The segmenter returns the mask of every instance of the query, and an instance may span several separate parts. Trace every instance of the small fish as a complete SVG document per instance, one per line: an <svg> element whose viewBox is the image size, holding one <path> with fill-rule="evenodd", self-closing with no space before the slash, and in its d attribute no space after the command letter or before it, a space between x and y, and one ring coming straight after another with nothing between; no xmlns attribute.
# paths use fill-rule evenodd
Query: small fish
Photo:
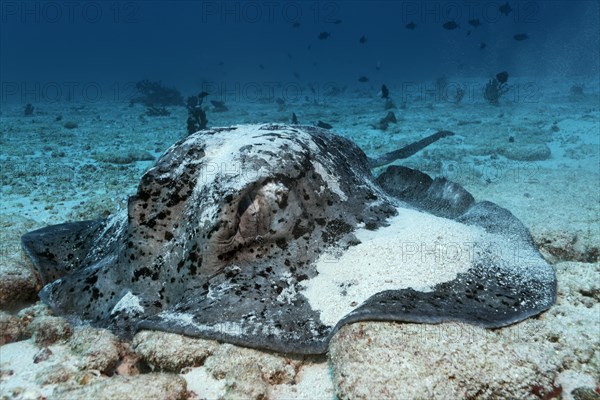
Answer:
<svg viewBox="0 0 600 400"><path fill-rule="evenodd" d="M327 39L332 35L328 32L322 32L318 35L318 39L320 40L324 40Z"/></svg>
<svg viewBox="0 0 600 400"><path fill-rule="evenodd" d="M386 116L381 121L381 122L390 123L397 123L397 119L395 115L392 111L389 111Z"/></svg>
<svg viewBox="0 0 600 400"><path fill-rule="evenodd" d="M338 19L333 22L333 23L337 25L341 24L343 21L340 19Z"/></svg>
<svg viewBox="0 0 600 400"><path fill-rule="evenodd" d="M33 359L33 363L36 364L47 360L54 353L47 347L45 347L36 353Z"/></svg>
<svg viewBox="0 0 600 400"><path fill-rule="evenodd" d="M369 80L369 78L365 76L360 76L358 79L359 82L364 83L368 82Z"/></svg>
<svg viewBox="0 0 600 400"><path fill-rule="evenodd" d="M202 99L203 98L209 95L209 93L205 91L202 91L198 96L198 98Z"/></svg>
<svg viewBox="0 0 600 400"><path fill-rule="evenodd" d="M499 73L496 76L497 81L501 84L503 84L507 82L509 75L507 71L503 71Z"/></svg>
<svg viewBox="0 0 600 400"><path fill-rule="evenodd" d="M481 42L479 47L482 51L487 45L485 42Z"/></svg>
<svg viewBox="0 0 600 400"><path fill-rule="evenodd" d="M362 35L359 40L360 45L361 44L365 44L367 41L367 39L365 35Z"/></svg>
<svg viewBox="0 0 600 400"><path fill-rule="evenodd" d="M468 30L466 34L466 36L470 36L471 32L471 30Z"/></svg>
<svg viewBox="0 0 600 400"><path fill-rule="evenodd" d="M516 34L513 36L514 40L521 41L527 40L529 38L527 34L525 33L519 33L521 34Z"/></svg>
<svg viewBox="0 0 600 400"><path fill-rule="evenodd" d="M302 25L298 22L294 22L292 25L293 28L298 28Z"/></svg>
<svg viewBox="0 0 600 400"><path fill-rule="evenodd" d="M508 2L498 8L499 12L504 15L507 16L513 10L510 6Z"/></svg>
<svg viewBox="0 0 600 400"><path fill-rule="evenodd" d="M265 66L262 64L260 64L259 67L262 71L263 70L265 69Z"/></svg>
<svg viewBox="0 0 600 400"><path fill-rule="evenodd" d="M481 25L480 20L478 19L472 19L468 21L469 25L474 26L472 27L476 28Z"/></svg>
<svg viewBox="0 0 600 400"><path fill-rule="evenodd" d="M212 104L214 108L213 111L218 112L223 112L228 111L228 107L225 105L223 101L211 100L211 104Z"/></svg>
<svg viewBox="0 0 600 400"><path fill-rule="evenodd" d="M300 74L297 72L293 72L293 76L297 79L300 79Z"/></svg>
<svg viewBox="0 0 600 400"><path fill-rule="evenodd" d="M319 120L317 123L317 127L325 129L332 129L333 127L333 126L325 122Z"/></svg>
<svg viewBox="0 0 600 400"><path fill-rule="evenodd" d="M412 21L411 22L405 25L406 30L407 29L414 30L416 28L416 24Z"/></svg>
<svg viewBox="0 0 600 400"><path fill-rule="evenodd" d="M382 95L381 96L382 98L387 99L389 98L389 91L385 84L383 84L381 90Z"/></svg>
<svg viewBox="0 0 600 400"><path fill-rule="evenodd" d="M453 30L459 28L459 25L454 21L448 21L442 25L443 28L447 30Z"/></svg>
<svg viewBox="0 0 600 400"><path fill-rule="evenodd" d="M298 124L298 120L296 114L293 112L292 114L291 123L295 125L297 125Z"/></svg>

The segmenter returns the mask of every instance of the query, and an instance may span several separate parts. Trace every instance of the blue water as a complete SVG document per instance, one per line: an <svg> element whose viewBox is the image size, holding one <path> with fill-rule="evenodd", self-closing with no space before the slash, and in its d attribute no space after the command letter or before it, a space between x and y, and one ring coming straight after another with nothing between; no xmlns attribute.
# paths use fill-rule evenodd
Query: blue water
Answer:
<svg viewBox="0 0 600 400"><path fill-rule="evenodd" d="M505 70L513 77L576 79L592 87L598 84L600 36L598 1L510 1L507 16L499 10L507 1L201 1L86 1L75 3L64 1L2 1L1 6L1 57L2 101L57 101L81 98L89 100L122 100L131 94L131 84L141 79L161 80L187 94L205 87L226 96L245 89L249 93L236 95L252 100L274 89L282 97L296 97L296 84L333 82L358 86L357 78L365 76L378 87L383 81L390 85L445 76L452 79L487 78ZM452 30L443 29L443 24L452 20L459 26ZM529 38L518 42L513 36L525 33ZM317 37L325 31L331 35L322 41ZM413 31L404 27L412 21L416 26ZM479 20L480 26L473 27L468 20ZM364 44L358 42L363 34L367 40Z"/></svg>

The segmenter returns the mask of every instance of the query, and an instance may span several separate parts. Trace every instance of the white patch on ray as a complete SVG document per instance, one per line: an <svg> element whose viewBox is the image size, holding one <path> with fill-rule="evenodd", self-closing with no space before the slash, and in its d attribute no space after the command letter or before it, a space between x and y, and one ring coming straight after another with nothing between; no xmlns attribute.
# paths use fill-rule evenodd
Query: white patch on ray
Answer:
<svg viewBox="0 0 600 400"><path fill-rule="evenodd" d="M138 296L133 295L131 291L128 291L119 301L113 308L111 311L111 315L121 312L125 312L127 314L136 313L143 314L145 310L143 306L140 304L140 300Z"/></svg>
<svg viewBox="0 0 600 400"><path fill-rule="evenodd" d="M339 196L342 201L346 201L348 198L345 193L341 189L339 183L337 180L322 164L315 160L310 160L316 173L321 176L322 180L326 182L327 186L331 191Z"/></svg>
<svg viewBox="0 0 600 400"><path fill-rule="evenodd" d="M363 228L354 232L361 243L348 249L340 256L334 257L330 254L322 255L316 262L318 275L304 283L304 288L300 291L308 300L312 309L320 312L321 321L326 325L332 326L374 294L387 290L395 290L409 288L419 291L430 291L434 285L455 279L458 274L467 271L471 266L477 250L476 243L481 243L485 232L479 227L464 225L454 221L409 209L399 208L397 216L390 219L390 225L373 232Z"/></svg>
<svg viewBox="0 0 600 400"><path fill-rule="evenodd" d="M312 308L320 313L321 321L326 325L332 326L376 293L391 290L411 289L422 292L431 291L435 285L456 279L458 274L466 272L476 264L484 260L498 269L498 273L510 280L517 276L526 285L527 281L552 283L554 277L551 271L531 246L520 246L509 237L486 232L480 227L461 223L411 209L398 208L398 215L389 220L390 225L374 231L359 229L354 233L361 243L351 247L338 257L325 253L316 262L317 276L305 283L300 293L307 298Z"/></svg>
<svg viewBox="0 0 600 400"><path fill-rule="evenodd" d="M257 335L271 335L280 336L284 334L282 330L274 327L273 324L265 324L261 325L255 324L248 324L248 321L228 321L218 322L214 324L202 324L194 321L194 315L187 313L165 311L157 315L161 321L165 322L172 326L188 327L200 332L213 333L232 336Z"/></svg>
<svg viewBox="0 0 600 400"><path fill-rule="evenodd" d="M230 292L232 288L236 288L240 286L236 284L232 284L228 282L224 282L216 286L210 286L207 295L206 294L207 299L215 300L220 298L222 297L224 293Z"/></svg>
<svg viewBox="0 0 600 400"><path fill-rule="evenodd" d="M237 192L251 183L270 176L280 163L281 150L283 143L288 146L288 151L293 154L303 149L293 141L284 138L271 141L271 137L262 137L271 131L260 129L269 125L240 125L234 130L225 130L209 134L198 133L193 135L189 143L192 144L201 138L206 150L202 162L202 170L193 191L193 197L204 196L213 189L214 182L218 180L227 181L227 191L231 193ZM209 221L215 219L219 205L219 200L211 204L206 204L200 216L200 221ZM242 156L246 157L259 154L269 167L261 166L257 169L244 169L252 167L243 163ZM277 131L278 134L285 133L297 136L302 136L302 141L309 141L309 135L303 132ZM241 151L247 146L251 146L249 151Z"/></svg>
<svg viewBox="0 0 600 400"><path fill-rule="evenodd" d="M281 279L286 281L287 285L276 298L277 302L290 304L297 299L297 293L296 286L294 283L295 280L293 276L290 272L282 273ZM272 282L274 285L275 283L273 280Z"/></svg>
<svg viewBox="0 0 600 400"><path fill-rule="evenodd" d="M94 240L94 244L91 248L90 253L87 257L93 258L97 257L99 251L108 246L109 246L120 238L123 231L127 225L127 209L125 208L112 216L107 220L102 230Z"/></svg>

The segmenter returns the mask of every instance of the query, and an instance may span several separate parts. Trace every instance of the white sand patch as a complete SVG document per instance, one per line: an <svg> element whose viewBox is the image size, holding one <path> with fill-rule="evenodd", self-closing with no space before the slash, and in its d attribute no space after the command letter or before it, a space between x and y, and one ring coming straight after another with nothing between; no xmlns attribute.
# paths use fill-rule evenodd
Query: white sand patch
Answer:
<svg viewBox="0 0 600 400"><path fill-rule="evenodd" d="M562 398L566 400L570 400L575 399L571 392L576 389L582 387L594 388L597 387L597 384L592 376L582 373L571 370L567 370L561 372L558 376L556 381L558 386L559 384L562 388Z"/></svg>
<svg viewBox="0 0 600 400"><path fill-rule="evenodd" d="M173 326L189 327L199 331L217 333L224 335L229 335L234 337L251 334L251 335L264 334L270 334L281 335L283 331L269 326L257 326L253 328L246 325L244 320L236 321L226 321L220 322L210 325L198 323L194 321L194 314L165 311L157 315L164 321L168 321Z"/></svg>
<svg viewBox="0 0 600 400"><path fill-rule="evenodd" d="M101 240L110 233L111 235L106 243L107 246L117 240L124 229L126 228L128 219L128 209L122 209L117 212L109 218L102 231L98 235L96 240L97 242Z"/></svg>
<svg viewBox="0 0 600 400"><path fill-rule="evenodd" d="M324 324L332 326L374 294L388 290L412 289L423 292L431 291L435 285L456 279L458 274L466 272L477 262L483 260L492 265L507 279L526 279L552 281L553 273L535 250L520 241L514 243L509 236L487 233L481 227L468 225L411 209L398 208L398 215L389 220L390 226L373 231L358 229L355 233L361 244L351 247L339 256L324 253L316 262L318 276L307 281L301 293L306 296L314 310L320 311L320 318Z"/></svg>
<svg viewBox="0 0 600 400"><path fill-rule="evenodd" d="M328 187L331 191L339 196L342 201L344 201L348 199L345 193L342 191L336 178L330 174L328 170L320 163L314 160L310 160L316 173L320 175L324 182L325 181ZM326 188L321 187L321 192Z"/></svg>
<svg viewBox="0 0 600 400"><path fill-rule="evenodd" d="M179 324L185 326L189 326L194 325L193 319L194 315L187 313L182 313L165 311L159 314L162 319L171 323L175 324Z"/></svg>
<svg viewBox="0 0 600 400"><path fill-rule="evenodd" d="M111 314L114 314L123 311L128 314L133 312L137 312L141 314L144 312L144 307L140 304L140 300L137 296L133 295L131 291L128 291L119 301L112 309Z"/></svg>
<svg viewBox="0 0 600 400"><path fill-rule="evenodd" d="M215 379L206 369L205 367L191 368L189 372L180 375L187 383L187 389L189 392L193 392L191 399L217 399L221 398L225 395L226 387L226 380L223 379L219 380Z"/></svg>
<svg viewBox="0 0 600 400"><path fill-rule="evenodd" d="M285 384L273 386L270 392L270 397L275 400L298 400L302 399L323 400L331 400L336 399L336 397L327 361L321 363L307 364L302 366L295 378L295 382L293 385Z"/></svg>
<svg viewBox="0 0 600 400"><path fill-rule="evenodd" d="M0 347L0 382L0 398L16 398L29 399L49 398L57 384L43 384L43 380L46 373L53 367L57 368L62 367L73 370L78 370L74 365L75 360L69 357L63 345L55 345L49 347L53 354L47 360L38 363L34 363L34 358L41 348L34 345L31 340L27 340L18 342L7 344Z"/></svg>
<svg viewBox="0 0 600 400"><path fill-rule="evenodd" d="M477 251L477 244L485 234L481 228L470 226L410 209L398 208L399 215L389 220L391 226L372 231L361 229L355 233L361 243L348 249L341 257L335 258L330 255L321 256L317 262L318 276L308 281L302 293L307 297L313 309L320 311L322 322L328 325L335 325L339 320L374 294L386 290L410 288L420 291L429 291L434 285L455 279L457 274L468 270Z"/></svg>
<svg viewBox="0 0 600 400"><path fill-rule="evenodd" d="M267 135L269 131L260 129L270 125L265 124L261 125L235 125L236 130L226 130L210 134L192 135L186 142L192 145L201 139L204 144L206 152L202 160L202 172L194 189L194 195L198 196L206 192L208 186L213 185L217 178L226 179L228 187L232 190L239 191L250 183L270 175L280 162L283 143L287 146L287 150L292 154L303 151L301 147L291 140L281 139L273 141ZM266 164L256 168L252 167L245 162L245 157L259 154ZM211 220L215 215L219 205L215 204L204 209L199 220ZM304 141L309 141L309 135L303 131L294 132L284 130L277 130L277 134L290 133L290 138L302 136ZM181 174L185 167L181 165L173 172L166 174L173 178Z"/></svg>

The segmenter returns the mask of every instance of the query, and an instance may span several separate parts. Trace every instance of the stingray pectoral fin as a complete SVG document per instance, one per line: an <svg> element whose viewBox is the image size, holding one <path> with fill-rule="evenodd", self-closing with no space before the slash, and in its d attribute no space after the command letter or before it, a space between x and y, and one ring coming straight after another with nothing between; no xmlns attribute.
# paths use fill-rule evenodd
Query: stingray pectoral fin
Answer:
<svg viewBox="0 0 600 400"><path fill-rule="evenodd" d="M30 232L22 236L21 241L23 250L31 260L33 265L39 273L43 283L47 284L77 269L87 254L93 242L92 238L102 224L102 220L74 222L50 226Z"/></svg>
<svg viewBox="0 0 600 400"><path fill-rule="evenodd" d="M346 323L372 319L427 323L436 323L452 321L467 322L487 328L496 328L512 324L541 313L553 305L556 301L557 285L555 270L540 256L526 227L509 211L493 203L485 201L473 204L466 212L454 219L458 222L481 227L487 237L483 243L464 243L470 250L468 259L471 264L467 270L458 274L454 279L434 285L429 289L420 291L412 288L383 291L372 296L342 319L335 329Z"/></svg>
<svg viewBox="0 0 600 400"><path fill-rule="evenodd" d="M320 354L326 352L333 327L322 324L319 318L319 314L311 309L304 296L297 294L294 299L277 299L277 293L270 293L268 287L260 293L247 288L242 294L238 288L221 286L218 290L212 290L208 297L206 293L190 294L187 301L142 320L137 329L159 330L230 343L243 346L287 353L306 354Z"/></svg>
<svg viewBox="0 0 600 400"><path fill-rule="evenodd" d="M538 254L534 241L529 231L525 225L507 209L503 208L492 202L486 201L481 201L474 204L463 214L457 217L456 221L469 225L474 225L479 226L489 233L498 234L508 238L518 245L522 249L528 249Z"/></svg>
<svg viewBox="0 0 600 400"><path fill-rule="evenodd" d="M392 290L381 292L371 297L360 306L345 317L336 328L348 323L366 320L385 320L424 323L437 323L454 321L465 322L487 328L498 328L518 322L547 310L556 300L556 282L550 266L540 265L548 273L535 277L526 272L512 274L500 268L486 268L477 266L465 273L459 274L454 280L436 285L431 291L417 291L412 289Z"/></svg>

